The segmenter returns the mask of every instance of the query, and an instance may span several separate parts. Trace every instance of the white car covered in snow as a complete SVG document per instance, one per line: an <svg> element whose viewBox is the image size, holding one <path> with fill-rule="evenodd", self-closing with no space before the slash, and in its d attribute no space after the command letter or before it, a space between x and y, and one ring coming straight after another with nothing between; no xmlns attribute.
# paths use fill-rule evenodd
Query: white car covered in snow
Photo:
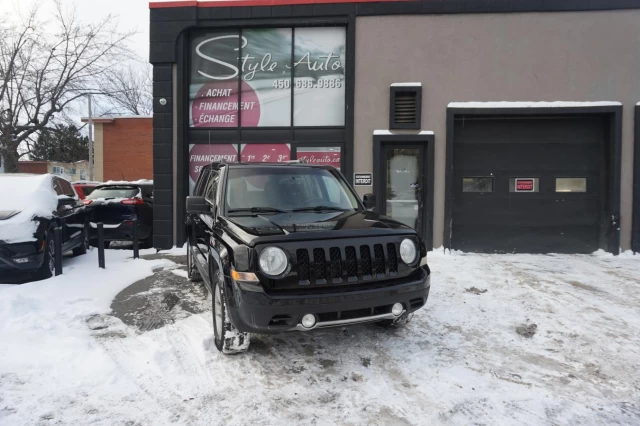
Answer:
<svg viewBox="0 0 640 426"><path fill-rule="evenodd" d="M40 175L26 174L1 174L0 182L0 280L17 275L27 274L36 279L44 279L52 276L54 272L55 247L54 240L54 229L60 226L62 238L62 252L73 251L74 256L84 254L89 246L89 225L85 218L84 208L70 182L63 178L49 174Z"/></svg>

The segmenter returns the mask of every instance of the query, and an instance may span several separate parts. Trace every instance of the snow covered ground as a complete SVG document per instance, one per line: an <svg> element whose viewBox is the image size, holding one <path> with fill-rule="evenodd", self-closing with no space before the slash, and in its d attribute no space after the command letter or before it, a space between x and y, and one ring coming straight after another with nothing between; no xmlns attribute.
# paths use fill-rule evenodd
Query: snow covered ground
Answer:
<svg viewBox="0 0 640 426"><path fill-rule="evenodd" d="M89 255L67 260L63 277L17 286L0 286L0 425L52 424L141 425L185 424L190 425L282 425L299 424L332 425L486 424L491 425L640 424L640 256L580 255L494 255L429 253L429 263L433 271L432 290L428 303L405 329L390 332L368 325L293 334L255 336L248 354L223 357L213 346L210 306L202 287L188 283L179 264L183 257L154 255L133 261L128 250L108 250L106 271L97 269L97 251ZM133 313L118 312L130 305Z"/></svg>

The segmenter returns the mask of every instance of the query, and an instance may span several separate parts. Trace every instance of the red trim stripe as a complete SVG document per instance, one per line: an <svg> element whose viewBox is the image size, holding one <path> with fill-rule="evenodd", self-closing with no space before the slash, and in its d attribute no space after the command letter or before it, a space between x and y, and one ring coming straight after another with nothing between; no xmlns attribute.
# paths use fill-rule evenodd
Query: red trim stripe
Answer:
<svg viewBox="0 0 640 426"><path fill-rule="evenodd" d="M203 8L216 7L230 7L253 6L271 6L294 5L323 4L358 3L400 2L406 2L415 0L230 0L202 1L187 0L183 1L150 2L148 6L152 9L159 8L190 7L199 7Z"/></svg>

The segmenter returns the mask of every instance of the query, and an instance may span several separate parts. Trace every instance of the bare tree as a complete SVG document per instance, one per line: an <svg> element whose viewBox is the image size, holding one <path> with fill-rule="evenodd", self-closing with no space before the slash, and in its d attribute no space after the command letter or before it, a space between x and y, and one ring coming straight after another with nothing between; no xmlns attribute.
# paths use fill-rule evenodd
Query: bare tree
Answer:
<svg viewBox="0 0 640 426"><path fill-rule="evenodd" d="M140 65L136 63L132 63L127 67L115 68L108 71L108 78L104 79L102 87L104 93L109 95L107 101L111 102L114 112L126 113L136 115L151 115L153 106L151 68L148 64Z"/></svg>
<svg viewBox="0 0 640 426"><path fill-rule="evenodd" d="M0 154L4 159L6 173L17 171L18 159L29 153L31 143L42 130L50 126L55 119L69 104L88 94L104 94L101 82L115 65L132 57L126 43L133 33L118 31L116 19L110 15L95 24L80 22L73 12L69 12L62 7L60 0L56 0L56 9L50 21L41 21L37 5L32 7L20 25L0 24Z"/></svg>

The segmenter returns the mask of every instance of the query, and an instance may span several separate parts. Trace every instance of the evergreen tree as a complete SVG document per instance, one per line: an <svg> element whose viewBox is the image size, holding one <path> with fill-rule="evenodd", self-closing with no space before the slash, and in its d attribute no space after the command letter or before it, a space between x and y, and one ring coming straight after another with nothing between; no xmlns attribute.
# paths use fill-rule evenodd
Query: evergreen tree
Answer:
<svg viewBox="0 0 640 426"><path fill-rule="evenodd" d="M40 134L37 140L33 143L30 155L32 160L39 160L65 162L74 162L84 160L88 160L89 155L88 152L88 137L81 135L78 128L73 125L56 124L54 128L48 128L43 130Z"/></svg>

